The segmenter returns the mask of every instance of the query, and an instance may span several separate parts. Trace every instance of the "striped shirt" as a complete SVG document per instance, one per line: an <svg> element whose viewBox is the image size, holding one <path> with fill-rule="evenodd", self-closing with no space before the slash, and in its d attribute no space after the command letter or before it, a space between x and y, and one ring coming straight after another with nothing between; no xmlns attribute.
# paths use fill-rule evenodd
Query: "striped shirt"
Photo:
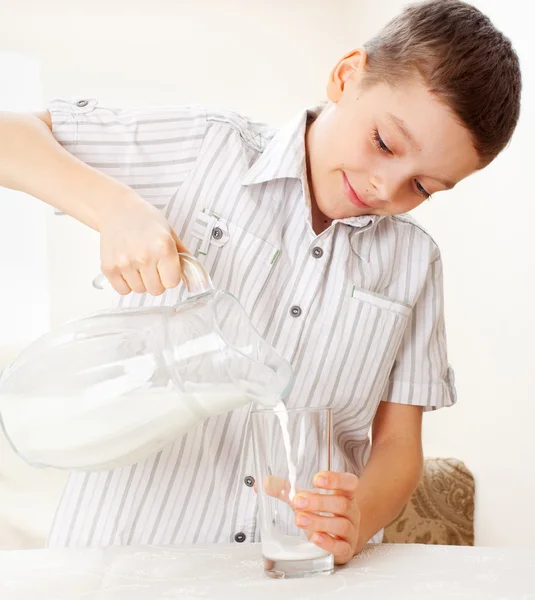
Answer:
<svg viewBox="0 0 535 600"><path fill-rule="evenodd" d="M161 209L187 248L204 262L217 288L226 290L237 297L260 334L294 366L295 382L287 407L332 407L334 418L334 448L332 470L361 474L370 453L370 427L380 400L435 409L455 403L452 372L447 363L443 305L441 256L434 240L413 220L406 215L387 217L365 216L336 220L318 236L313 232L306 172L305 128L321 109L305 110L279 131L233 113L191 107L138 112L101 108L96 100L69 102L57 99L50 104L54 135L67 150L85 162L130 186L149 202ZM162 451L135 465L106 472L71 473L60 502L48 542L49 547L148 544L167 545L259 540L256 495L250 484L255 474L248 406L206 420ZM120 302L124 306L176 304L184 293L181 286L157 298L133 293Z"/></svg>

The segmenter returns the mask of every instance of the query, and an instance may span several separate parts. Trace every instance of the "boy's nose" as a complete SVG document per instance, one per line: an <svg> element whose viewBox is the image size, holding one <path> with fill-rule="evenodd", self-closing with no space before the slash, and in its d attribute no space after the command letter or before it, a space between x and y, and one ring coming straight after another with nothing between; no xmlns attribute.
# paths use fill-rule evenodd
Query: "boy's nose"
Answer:
<svg viewBox="0 0 535 600"><path fill-rule="evenodd" d="M370 176L370 185L375 201L380 203L388 201L389 195L388 190L388 186L384 184L384 180L377 175Z"/></svg>
<svg viewBox="0 0 535 600"><path fill-rule="evenodd" d="M370 185L375 196L376 202L383 203L389 203L395 200L399 193L402 185L402 178L393 176L391 177L382 177L377 174L375 174L370 177Z"/></svg>

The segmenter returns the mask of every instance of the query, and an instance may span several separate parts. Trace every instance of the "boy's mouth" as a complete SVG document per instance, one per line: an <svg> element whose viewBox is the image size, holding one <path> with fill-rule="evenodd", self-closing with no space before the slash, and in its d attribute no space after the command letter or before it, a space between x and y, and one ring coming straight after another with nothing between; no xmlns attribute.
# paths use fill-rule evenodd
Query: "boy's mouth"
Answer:
<svg viewBox="0 0 535 600"><path fill-rule="evenodd" d="M359 208L364 209L368 209L373 208L364 202L358 195L352 187L347 178L345 173L342 171L344 186L345 191L348 198L351 203Z"/></svg>

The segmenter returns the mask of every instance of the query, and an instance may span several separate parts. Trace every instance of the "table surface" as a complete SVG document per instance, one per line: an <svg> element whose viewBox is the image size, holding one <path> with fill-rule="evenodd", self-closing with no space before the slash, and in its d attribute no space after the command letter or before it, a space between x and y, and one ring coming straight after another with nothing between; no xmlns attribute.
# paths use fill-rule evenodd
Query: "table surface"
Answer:
<svg viewBox="0 0 535 600"><path fill-rule="evenodd" d="M535 549L380 544L367 546L363 552L346 566L337 568L333 575L296 580L272 580L264 575L260 546L256 544L179 547L112 547L101 549L0 551L0 599L5 600L146 600L194 598L216 599L223 598L264 600L272 597L298 599L334 598L399 599L535 600Z"/></svg>

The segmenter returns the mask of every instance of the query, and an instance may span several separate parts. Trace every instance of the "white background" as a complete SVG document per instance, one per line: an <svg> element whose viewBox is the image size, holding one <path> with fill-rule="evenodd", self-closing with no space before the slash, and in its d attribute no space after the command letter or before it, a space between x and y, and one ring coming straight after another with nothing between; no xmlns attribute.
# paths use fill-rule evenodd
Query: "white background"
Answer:
<svg viewBox="0 0 535 600"><path fill-rule="evenodd" d="M17 293L3 296L0 314L0 328L2 344L0 351L0 363L4 355L7 359L14 350L49 329L50 308L48 300L47 258L46 235L46 206L33 198L14 191L0 188L0 261L3 286L16 285ZM0 81L16 83L0 86L0 110L7 111L19 110L28 111L38 110L42 102L38 62L33 58L13 53L1 53L0 58Z"/></svg>
<svg viewBox="0 0 535 600"><path fill-rule="evenodd" d="M73 2L69 0L0 0L0 50L23 53L30 74L35 64L40 68L43 102L56 97L90 96L105 104L125 107L197 103L231 108L280 126L303 107L324 100L324 88L331 67L346 51L365 41L406 3L401 0L329 0L194 0L110 1ZM476 477L476 543L487 545L531 544L535 531L532 507L535 503L535 444L532 433L535 410L534 354L535 320L533 313L535 251L531 232L535 197L530 180L535 132L535 68L528 58L534 55L531 26L534 8L520 0L474 0L514 42L523 64L524 91L521 123L511 145L489 168L421 207L415 214L441 246L445 263L446 303L450 360L455 368L459 398L458 406L425 416L425 453L429 456L453 456L465 461ZM97 235L66 217L55 217L49 209L44 214L33 201L0 192L0 262L3 289L0 324L17 304L31 315L23 328L1 330L0 361L7 362L30 337L39 335L45 325L54 325L92 310L109 306L110 295L90 288L99 264ZM4 521L11 516L37 545L44 536L63 480L63 473L36 474L4 452L0 474L0 504L4 504ZM22 69L16 77L2 75L2 87L20 90L20 111L32 106L37 93ZM29 493L41 495L41 508L30 515ZM39 306L28 302L28 293L40 289Z"/></svg>

